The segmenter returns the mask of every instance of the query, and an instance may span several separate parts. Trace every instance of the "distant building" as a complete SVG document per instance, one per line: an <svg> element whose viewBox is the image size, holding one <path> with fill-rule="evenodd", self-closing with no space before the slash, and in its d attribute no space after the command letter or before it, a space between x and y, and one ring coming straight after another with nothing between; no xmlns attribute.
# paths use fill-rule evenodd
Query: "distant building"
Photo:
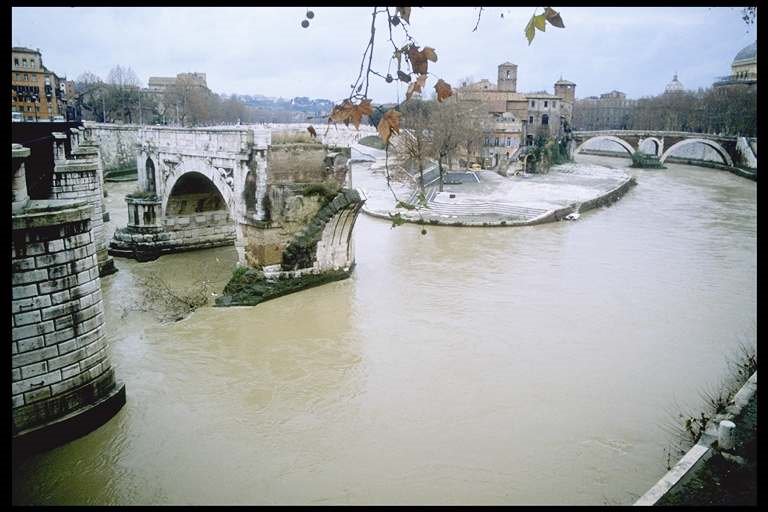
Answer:
<svg viewBox="0 0 768 512"><path fill-rule="evenodd" d="M665 94L669 94L680 93L685 91L683 84L678 80L677 73L675 73L671 82L668 83L665 88Z"/></svg>
<svg viewBox="0 0 768 512"><path fill-rule="evenodd" d="M593 96L581 99L575 102L573 109L573 127L577 130L621 130L630 128L632 115L638 101L626 98L626 93L614 90L597 96Z"/></svg>
<svg viewBox="0 0 768 512"><path fill-rule="evenodd" d="M738 52L731 64L731 75L720 77L713 85L713 87L740 86L741 87L756 87L757 83L757 50L756 41Z"/></svg>
<svg viewBox="0 0 768 512"><path fill-rule="evenodd" d="M54 121L57 117L66 115L65 92L65 78L60 78L53 72L49 70L43 65L41 51L22 47L12 47L12 81L11 85L12 99L11 105L12 112L19 113L21 118L26 121Z"/></svg>
<svg viewBox="0 0 768 512"><path fill-rule="evenodd" d="M169 88L176 85L180 81L185 81L199 86L203 88L207 88L206 75L205 73L199 73L194 72L190 73L180 73L175 77L150 77L148 81L148 89L153 92L164 92Z"/></svg>
<svg viewBox="0 0 768 512"><path fill-rule="evenodd" d="M472 102L482 106L493 121L485 135L485 143L481 151L481 155L489 165L495 165L499 158L510 158L521 145L533 142L534 133L540 133L552 136L557 136L570 125L576 84L562 79L554 84L555 95L544 92L523 94L517 92L517 78L518 66L508 61L498 66L496 85L486 79L464 85L455 92L459 101Z"/></svg>

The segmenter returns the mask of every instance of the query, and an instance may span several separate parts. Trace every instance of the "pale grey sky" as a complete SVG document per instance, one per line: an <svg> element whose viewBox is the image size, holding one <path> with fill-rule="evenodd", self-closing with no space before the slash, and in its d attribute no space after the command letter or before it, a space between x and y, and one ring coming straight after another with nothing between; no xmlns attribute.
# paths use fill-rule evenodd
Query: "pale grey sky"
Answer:
<svg viewBox="0 0 768 512"><path fill-rule="evenodd" d="M338 100L346 96L359 71L360 59L370 35L371 7L317 7L309 28L299 26L307 9L298 7L273 8L204 8L200 7L112 8L25 7L12 9L12 45L40 48L46 67L71 79L88 70L104 78L114 65L130 66L145 85L149 76L172 76L180 72L196 71L206 73L209 87L216 92L289 97L300 96ZM577 99L617 89L634 98L661 93L676 71L685 88L709 87L717 76L729 74L731 61L738 51L756 39L756 27L747 27L741 18L741 8L721 7L622 8L553 6L561 12L566 28L546 27L529 46L522 32L534 9L530 7L486 7L477 32L472 33L478 8L466 7L445 8L435 7L413 8L409 32L421 46L435 47L439 62L430 64L430 72L454 85L466 76L496 80L496 66L506 60L518 64L518 91L552 90L553 83L561 76L576 83ZM374 69L385 74L392 46L384 37L388 30L383 18L377 21L377 42L374 55ZM376 102L396 101L398 92L402 98L405 87L374 77L369 94ZM436 79L431 77L426 86L432 88Z"/></svg>

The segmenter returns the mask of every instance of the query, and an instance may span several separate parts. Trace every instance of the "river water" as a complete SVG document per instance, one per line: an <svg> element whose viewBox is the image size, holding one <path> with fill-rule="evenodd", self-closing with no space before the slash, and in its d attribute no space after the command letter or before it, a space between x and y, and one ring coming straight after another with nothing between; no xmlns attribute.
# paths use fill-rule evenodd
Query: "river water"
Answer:
<svg viewBox="0 0 768 512"><path fill-rule="evenodd" d="M357 266L353 277L247 308L202 308L179 322L160 323L152 308L143 307L139 283L159 278L177 288L204 281L220 292L237 260L234 246L167 256L146 264L118 258L119 272L102 280L108 337L117 376L126 383L127 404L112 420L91 434L25 461L13 471L13 503L66 504L575 504L631 503L666 473L666 450L675 440L667 430L670 412L697 411L703 404L700 391L713 388L732 373L726 360L756 337L756 184L724 171L670 164L667 170L635 170L638 184L613 206L584 213L579 221L513 228L458 228L406 225L391 229L388 222L361 215L355 229ZM126 222L124 196L136 185L108 184L111 229ZM621 166L629 160L580 155L579 161Z"/></svg>

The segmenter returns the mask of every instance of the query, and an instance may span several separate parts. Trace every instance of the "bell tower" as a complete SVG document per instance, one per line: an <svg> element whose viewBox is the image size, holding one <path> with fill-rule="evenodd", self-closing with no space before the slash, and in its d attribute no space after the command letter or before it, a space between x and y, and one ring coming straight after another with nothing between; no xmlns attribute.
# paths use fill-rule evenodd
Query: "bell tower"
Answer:
<svg viewBox="0 0 768 512"><path fill-rule="evenodd" d="M517 65L509 62L506 62L498 66L498 74L497 89L501 91L516 92L517 72Z"/></svg>

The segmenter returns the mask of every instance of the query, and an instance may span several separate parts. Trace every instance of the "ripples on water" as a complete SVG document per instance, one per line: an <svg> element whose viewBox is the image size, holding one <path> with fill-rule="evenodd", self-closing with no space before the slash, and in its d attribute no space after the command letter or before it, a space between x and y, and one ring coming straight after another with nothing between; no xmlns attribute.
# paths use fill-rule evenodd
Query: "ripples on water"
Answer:
<svg viewBox="0 0 768 512"><path fill-rule="evenodd" d="M149 312L135 311L135 277L154 271L172 283L190 283L200 271L223 287L237 258L233 247L167 256L146 264L117 259L120 272L103 280L107 325L116 373L127 385L128 403L118 415L95 433L29 460L13 474L15 503L203 504L220 503L630 503L666 472L664 452L672 438L662 430L670 406L700 407L699 391L728 374L725 356L733 353L739 341L755 337L756 184L728 173L672 164L667 171L636 171L638 185L612 207L586 212L578 222L518 228L448 228L405 225L392 230L386 222L361 216L355 229L357 268L352 278L270 301L253 308L203 308L181 322L160 326ZM112 224L125 223L122 185L111 186ZM622 160L584 157L585 161L622 165Z"/></svg>

